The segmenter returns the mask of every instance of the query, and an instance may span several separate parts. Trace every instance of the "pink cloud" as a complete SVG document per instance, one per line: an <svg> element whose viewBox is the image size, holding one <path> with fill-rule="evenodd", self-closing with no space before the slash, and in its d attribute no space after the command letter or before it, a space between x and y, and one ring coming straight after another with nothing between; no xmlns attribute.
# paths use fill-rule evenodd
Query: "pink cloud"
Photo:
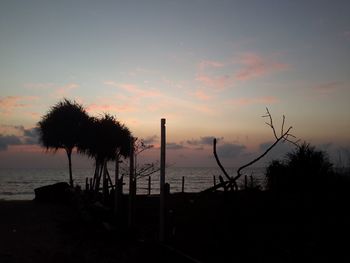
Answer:
<svg viewBox="0 0 350 263"><path fill-rule="evenodd" d="M92 104L88 105L86 109L88 113L99 114L104 113L108 113L112 112L116 113L125 112L130 112L135 111L135 108L130 105L125 104L123 105L117 105L109 104L103 103L105 104Z"/></svg>
<svg viewBox="0 0 350 263"><path fill-rule="evenodd" d="M229 76L228 75L218 76L211 76L207 74L200 73L196 75L196 80L203 84L204 86L218 90L222 90L226 88L227 88L228 85L231 84L231 80Z"/></svg>
<svg viewBox="0 0 350 263"><path fill-rule="evenodd" d="M56 93L57 96L62 97L68 96L72 90L79 88L79 85L75 83L69 83L63 86L59 87L58 88L55 93Z"/></svg>
<svg viewBox="0 0 350 263"><path fill-rule="evenodd" d="M252 79L270 74L274 72L284 70L290 67L289 64L277 62L275 60L261 56L255 53L245 53L240 56L238 60L235 59L230 61L225 62L204 60L199 63L197 67L197 74L195 80L199 82L206 87L212 88L220 91L233 86L239 81L243 81ZM240 69L237 70L236 66L240 66ZM228 74L224 74L223 72L229 72Z"/></svg>
<svg viewBox="0 0 350 263"><path fill-rule="evenodd" d="M14 110L24 108L32 105L31 104L31 103L38 98L34 96L9 96L5 97L0 97L0 113L7 115L11 114Z"/></svg>
<svg viewBox="0 0 350 263"><path fill-rule="evenodd" d="M154 89L149 90L140 88L140 87L134 84L126 83L117 83L113 81L107 81L103 83L106 85L116 87L124 90L133 95L135 95L139 97L158 97L162 95L160 92Z"/></svg>
<svg viewBox="0 0 350 263"><path fill-rule="evenodd" d="M290 65L284 63L280 63L267 59L263 58L263 57L253 53L248 53L244 54L240 57L239 62L244 67L240 70L239 70L235 76L236 79L242 81L252 79L258 77L277 71L286 70L289 66Z"/></svg>
<svg viewBox="0 0 350 263"><path fill-rule="evenodd" d="M211 96L203 91L204 90L198 90L200 89L196 90L193 94L197 99L202 100L207 100L211 99Z"/></svg>
<svg viewBox="0 0 350 263"><path fill-rule="evenodd" d="M228 99L227 104L235 106L245 106L257 104L262 104L266 105L273 104L279 102L279 100L277 97L271 96L266 96L266 97L248 98L240 98L229 100Z"/></svg>

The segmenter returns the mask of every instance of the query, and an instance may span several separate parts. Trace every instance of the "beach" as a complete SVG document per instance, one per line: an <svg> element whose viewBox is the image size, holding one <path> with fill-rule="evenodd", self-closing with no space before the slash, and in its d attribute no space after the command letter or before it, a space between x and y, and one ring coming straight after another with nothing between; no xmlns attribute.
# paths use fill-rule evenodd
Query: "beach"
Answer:
<svg viewBox="0 0 350 263"><path fill-rule="evenodd" d="M67 232L66 226L70 221L75 219L75 214L71 207L51 204L42 204L32 201L0 201L0 237L0 262L6 263L9 262L71 262L71 257L74 251L73 241Z"/></svg>
<svg viewBox="0 0 350 263"><path fill-rule="evenodd" d="M86 263L99 262L139 262L143 260L155 262L187 262L186 258L163 246L153 240L146 241L136 237L132 232L127 232L123 230L119 231L102 224L98 221L93 220L88 222L82 218L81 211L78 210L75 204L71 205L47 203L41 203L34 201L0 201L0 263L25 263L70 262L75 263L82 262Z"/></svg>
<svg viewBox="0 0 350 263"><path fill-rule="evenodd" d="M81 262L87 263L98 262L260 262L299 262L306 259L310 262L348 262L350 258L347 252L347 238L350 232L350 215L347 208L348 193L333 199L334 195L320 202L306 202L293 195L282 195L277 198L270 193L261 191L241 191L233 193L189 194L173 194L168 196L167 239L164 244L158 242L158 233L159 199L155 196L137 196L135 211L135 223L132 229L127 227L127 210L123 211L118 221L108 211L101 208L82 207L73 201L69 204L39 203L35 201L0 201L0 263ZM125 209L129 197L126 194L123 201Z"/></svg>

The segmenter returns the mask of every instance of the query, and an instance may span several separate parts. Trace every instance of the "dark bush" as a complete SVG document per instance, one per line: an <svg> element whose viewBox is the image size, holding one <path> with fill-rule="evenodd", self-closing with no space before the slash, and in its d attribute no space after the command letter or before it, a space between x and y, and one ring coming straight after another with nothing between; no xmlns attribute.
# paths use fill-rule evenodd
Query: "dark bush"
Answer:
<svg viewBox="0 0 350 263"><path fill-rule="evenodd" d="M305 191L314 191L323 190L328 187L330 182L335 178L332 165L328 158L327 153L318 150L306 143L304 143L294 151L287 154L284 160L275 160L270 163L266 169L265 176L266 174L266 185L267 189L271 190L288 191L286 192Z"/></svg>

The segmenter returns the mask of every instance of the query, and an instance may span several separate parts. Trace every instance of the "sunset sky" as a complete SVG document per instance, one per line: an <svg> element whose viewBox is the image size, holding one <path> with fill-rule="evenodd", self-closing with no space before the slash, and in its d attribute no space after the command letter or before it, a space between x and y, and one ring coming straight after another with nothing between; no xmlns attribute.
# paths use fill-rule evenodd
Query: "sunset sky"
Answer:
<svg viewBox="0 0 350 263"><path fill-rule="evenodd" d="M145 139L157 147L148 153L152 160L159 158L160 118L167 118L168 162L180 166L215 166L211 146L213 136L220 138L218 151L226 165L237 166L257 155L273 140L273 134L262 116L268 106L279 131L282 115L286 115L286 128L293 126L292 132L297 138L329 151L333 160L350 158L350 1L251 1L197 0L175 1L37 1L4 0L0 6L0 167L54 167L67 164L64 156L46 154L38 144L34 127L50 107L65 97L82 103L89 113L97 116L105 112L111 113L128 126L135 136ZM273 153L276 157L289 147L283 145ZM77 161L78 165L84 165L83 160Z"/></svg>

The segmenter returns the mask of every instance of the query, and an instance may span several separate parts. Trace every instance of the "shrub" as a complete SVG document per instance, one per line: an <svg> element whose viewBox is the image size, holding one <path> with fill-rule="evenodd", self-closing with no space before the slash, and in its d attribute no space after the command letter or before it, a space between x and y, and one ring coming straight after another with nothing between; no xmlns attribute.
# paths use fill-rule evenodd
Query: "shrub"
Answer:
<svg viewBox="0 0 350 263"><path fill-rule="evenodd" d="M283 161L279 160L273 160L268 166L265 173L266 177L266 185L267 189L272 190L295 191L318 191L326 188L333 175L333 167L328 158L327 153L318 150L306 143L304 143L294 151L290 153L288 153Z"/></svg>

